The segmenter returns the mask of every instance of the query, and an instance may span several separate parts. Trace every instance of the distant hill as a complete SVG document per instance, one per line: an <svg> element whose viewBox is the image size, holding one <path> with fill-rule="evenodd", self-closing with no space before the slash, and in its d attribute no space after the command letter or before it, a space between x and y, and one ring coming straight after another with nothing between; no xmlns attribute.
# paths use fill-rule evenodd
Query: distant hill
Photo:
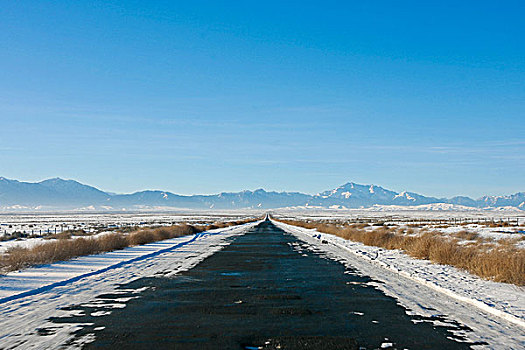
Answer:
<svg viewBox="0 0 525 350"><path fill-rule="evenodd" d="M356 208L367 208L375 206L396 206L403 207L426 206L426 210L461 207L484 208L509 207L525 210L525 191L505 196L484 196L478 199L461 196L454 197L449 199L430 197L411 192L397 192L374 185L364 185L350 182L334 189L313 195L294 192L268 192L262 189L230 193L226 192L212 195L198 195L186 196L164 191L142 191L130 194L119 194L109 193L73 180L54 178L35 183L23 182L0 177L0 210L18 209L80 209L85 208L111 210L157 208L161 207L195 209L231 209L258 208L265 209L289 207Z"/></svg>

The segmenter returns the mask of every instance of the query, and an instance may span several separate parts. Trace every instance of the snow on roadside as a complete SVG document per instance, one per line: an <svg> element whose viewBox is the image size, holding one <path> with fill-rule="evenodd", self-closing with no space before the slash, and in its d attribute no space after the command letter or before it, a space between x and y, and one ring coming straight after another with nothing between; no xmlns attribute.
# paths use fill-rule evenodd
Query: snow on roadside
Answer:
<svg viewBox="0 0 525 350"><path fill-rule="evenodd" d="M30 248L35 246L41 243L54 241L53 240L55 239L47 239L40 237L36 238L32 238L16 240L2 241L0 243L0 254L1 254L5 253L8 249L16 247L25 248Z"/></svg>
<svg viewBox="0 0 525 350"><path fill-rule="evenodd" d="M42 243L53 242L57 240L56 238L42 237L36 237L34 238L28 238L12 240L4 241L0 241L0 254L4 253L11 248L19 247L22 248L31 248L37 245ZM86 238L98 238L108 234L115 233L115 231L104 231L94 234L77 236L73 235L70 239Z"/></svg>
<svg viewBox="0 0 525 350"><path fill-rule="evenodd" d="M525 344L525 288L503 283L499 283L485 280L450 266L434 264L428 261L411 258L398 250L388 250L346 240L336 236L319 232L314 229L306 229L273 221L280 228L295 235L300 239L324 251L330 251L336 258L346 260L348 264L366 274L385 283L377 287L396 298L407 307L425 316L429 316L426 308L421 305L432 305L435 310L456 318L475 330L478 337L483 340L491 340L493 344L507 344L509 348L515 348L516 344Z"/></svg>
<svg viewBox="0 0 525 350"><path fill-rule="evenodd" d="M18 291L10 291L11 298L0 301L0 343L2 348L9 349L22 347L26 349L69 348L80 348L97 337L93 332L79 339L73 339L74 332L84 327L84 324L54 323L51 318L68 317L80 313L70 306L93 303L104 310L90 315L96 317L111 313L113 309L127 306L125 302L108 301L98 298L101 294L126 292L138 296L143 290L129 290L117 289L122 285L143 277L160 276L171 276L191 268L207 257L213 254L231 242L230 238L245 233L260 222L255 222L242 225L208 231L195 235L196 239L191 240L192 235L165 241L166 245L159 246L157 242L140 247L148 248L138 252L130 248L119 251L122 255L107 253L96 255L100 258L99 265L92 267L93 256L83 257L62 263L56 263L38 268L32 268L16 273L9 274L10 282L0 276L0 291L5 292L8 285L21 287ZM16 277L25 273L27 278L20 278L18 283L13 283ZM44 286L40 291L32 292L39 286ZM92 269L101 273L89 273ZM24 295L20 294L25 290L30 292ZM31 282L32 278L40 282ZM129 260L131 256L138 258Z"/></svg>
<svg viewBox="0 0 525 350"><path fill-rule="evenodd" d="M191 236L185 236L156 242L148 244L129 247L124 249L100 254L79 257L71 260L53 263L11 272L0 277L0 304L17 296L35 292L44 288L49 288L54 285L77 279L127 263L177 248L207 234L221 232L236 231L243 228L245 225L231 227L228 229L218 229L212 230ZM36 238L25 242L33 245L46 240ZM246 224L248 227L254 224ZM16 242L19 244L23 242Z"/></svg>
<svg viewBox="0 0 525 350"><path fill-rule="evenodd" d="M0 237L6 234L10 234L17 232L40 235L45 234L59 233L65 230L76 229L82 229L90 233L96 232L103 228L141 227L156 226L167 226L179 223L186 223L191 224L195 223L223 221L233 221L243 219L249 216L254 217L255 213L249 211L223 212L215 212L187 211L178 213L176 212L150 212L128 213L109 212L107 213L70 213L66 212L58 213L0 213Z"/></svg>
<svg viewBox="0 0 525 350"><path fill-rule="evenodd" d="M515 227L489 227L484 225L472 224L468 225L451 225L447 227L439 227L423 226L423 228L426 228L431 231L435 231L447 234L452 234L457 233L463 231L467 231L475 233L482 238L486 238L494 240L509 239L514 239L519 238L524 236L520 231L525 231L525 226Z"/></svg>

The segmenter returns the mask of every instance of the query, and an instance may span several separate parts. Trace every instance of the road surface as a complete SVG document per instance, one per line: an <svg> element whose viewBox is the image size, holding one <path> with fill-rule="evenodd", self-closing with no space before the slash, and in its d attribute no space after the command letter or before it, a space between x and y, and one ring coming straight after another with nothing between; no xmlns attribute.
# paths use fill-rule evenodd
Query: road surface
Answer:
<svg viewBox="0 0 525 350"><path fill-rule="evenodd" d="M467 349L470 345L450 331L466 328L458 324L439 326L425 318L411 315L393 299L373 286L376 281L324 256L322 252L311 250L293 236L278 228L269 221L264 221L245 235L234 237L232 243L189 270L171 277L161 276L142 278L121 286L114 294L105 294L98 297L99 303L72 306L79 316L51 319L58 326L62 323L86 325L75 333L75 339L95 334L94 341L83 346L89 349L156 349L163 348L186 349L372 349L381 348L414 349ZM122 303L124 299L125 307L112 309L111 313L105 313L105 305ZM144 290L139 296L126 294L126 290Z"/></svg>

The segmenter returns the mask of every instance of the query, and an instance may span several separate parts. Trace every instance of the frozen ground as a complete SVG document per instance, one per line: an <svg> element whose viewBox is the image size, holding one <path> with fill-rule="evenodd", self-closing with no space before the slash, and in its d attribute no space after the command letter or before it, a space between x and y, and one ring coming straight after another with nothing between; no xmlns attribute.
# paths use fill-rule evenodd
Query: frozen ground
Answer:
<svg viewBox="0 0 525 350"><path fill-rule="evenodd" d="M430 225L426 226L424 225L420 228L431 231L435 231L447 235L452 235L464 232L476 233L476 236L489 242L500 243L505 243L502 241L507 241L512 242L517 248L525 249L525 221L520 226L504 227L488 227L485 225L474 224L464 225L452 225L448 227L433 227ZM467 243L474 240L463 240L462 243Z"/></svg>
<svg viewBox="0 0 525 350"><path fill-rule="evenodd" d="M177 213L91 213L25 214L0 214L0 254L4 252L9 248L15 246L30 247L45 241L43 237L68 230L82 230L91 235L103 234L110 230L132 227L164 226L180 223L196 224L233 221L261 215L253 211L249 213L237 212L223 212L205 213L199 212ZM24 237L13 239L9 239L14 232L22 233Z"/></svg>
<svg viewBox="0 0 525 350"><path fill-rule="evenodd" d="M506 244L510 241L518 248L525 248L525 212L521 211L513 214L498 212L489 212L481 210L472 210L467 212L457 211L428 212L424 211L393 211L388 213L357 209L345 210L328 210L324 209L294 210L274 210L273 215L281 219L292 220L328 222L337 224L361 222L369 225L362 229L370 231L378 228L377 223L408 230L417 233L424 230L438 233L444 236L453 236L461 232L468 232L476 234L474 240L479 238L489 242ZM510 226L490 227L495 223L510 223ZM463 243L472 242L467 239L463 239ZM454 238L462 239L461 235Z"/></svg>
<svg viewBox="0 0 525 350"><path fill-rule="evenodd" d="M228 243L228 238L244 233L257 223L252 223L239 226L214 230L192 236L182 237L108 253L77 258L70 261L57 263L10 273L0 278L0 347L7 349L21 347L27 349L57 348L58 344L64 344L71 336L71 332L81 326L64 324L59 328L48 319L52 317L64 317L76 314L74 310L68 310L66 306L85 303L104 293L112 293L117 285L130 282L135 279L147 276L175 274L190 268ZM125 307L125 300L116 303L114 298L110 304L101 300L96 301L103 310L100 315L110 313L113 308ZM80 347L82 343L91 340L89 335L79 343L69 344L71 348Z"/></svg>
<svg viewBox="0 0 525 350"><path fill-rule="evenodd" d="M356 268L366 275L385 283L376 286L395 298L411 312L426 317L438 314L457 321L471 328L474 332L467 336L473 341L486 342L490 345L478 345L476 348L521 349L525 343L525 288L507 284L487 281L452 267L434 264L424 260L414 259L396 250L387 250L345 240L336 236L275 222L278 227L294 234L311 246L324 251L331 257Z"/></svg>
<svg viewBox="0 0 525 350"><path fill-rule="evenodd" d="M521 210L506 211L486 210L471 208L468 210L432 210L417 210L404 207L391 207L390 210L380 210L373 207L365 209L339 209L299 208L278 209L272 210L270 212L283 218L291 218L319 220L350 220L361 219L384 220L409 221L417 222L421 220L481 220L485 219L506 220L510 219L514 221L518 219L520 224L525 224L525 211Z"/></svg>
<svg viewBox="0 0 525 350"><path fill-rule="evenodd" d="M105 213L56 213L0 214L0 236L17 232L32 234L47 233L48 229L51 233L59 232L69 229L83 229L88 232L94 232L106 228L115 228L133 226L169 225L182 222L191 223L222 221L231 221L240 219L252 215L255 217L260 215L260 212L252 211L241 211L231 212L225 211L205 212L196 211L192 212L147 212L127 213L123 212Z"/></svg>
<svg viewBox="0 0 525 350"><path fill-rule="evenodd" d="M227 243L227 238L243 233L254 224L248 224L242 227L215 230L221 235L209 234L183 237L109 253L79 258L73 260L11 273L0 278L0 343L2 348L13 348L21 345L25 348L44 348L67 341L77 325L65 325L59 329L47 319L52 315L59 317L75 314L76 310L65 310L64 306L84 303L99 295L114 290L115 286L148 275L175 273L192 267ZM411 258L398 251L390 251L347 241L337 237L295 227L276 223L313 247L325 251L328 256L358 269L364 274L383 282L376 286L395 298L412 313L424 316L444 315L443 319L456 320L473 329L468 338L473 341L488 342L488 346L478 345L479 348L522 349L525 343L525 288L483 280L449 266L443 266ZM92 223L96 225L98 220L103 221L103 225L125 222L134 225L168 224L181 221L197 222L202 221L236 220L247 215L227 213L219 216L203 213L198 216L166 214L90 214L57 216L11 216L8 221L22 223L29 219L41 224L60 221ZM348 212L340 213L323 211L314 215L316 219L349 219ZM497 232L509 228L489 228L472 224L461 228L479 229L489 236L506 233ZM114 301L100 306L107 312L111 312L112 308L125 307L125 301L118 303ZM436 228L445 232L452 233L459 228ZM313 220L310 212L298 214ZM289 212L290 217L298 218L297 212ZM463 217L464 213L456 213L457 217ZM437 218L435 213L430 217Z"/></svg>

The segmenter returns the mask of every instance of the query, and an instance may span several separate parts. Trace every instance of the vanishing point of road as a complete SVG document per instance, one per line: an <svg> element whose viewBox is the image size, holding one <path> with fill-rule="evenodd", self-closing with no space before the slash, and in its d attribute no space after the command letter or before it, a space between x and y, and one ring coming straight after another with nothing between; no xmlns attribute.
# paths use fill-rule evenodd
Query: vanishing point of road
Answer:
<svg viewBox="0 0 525 350"><path fill-rule="evenodd" d="M77 338L99 328L95 341L84 346L89 349L349 349L395 348L400 349L467 349L471 345L453 336L446 327L440 327L410 314L393 299L374 287L370 278L327 257L320 251L309 249L303 243L266 220L244 235L235 237L230 245L207 258L193 268L172 277L152 277L142 278L120 287L124 290L147 287L140 297L129 301L125 308L115 310L109 315L102 317L92 317L88 306L82 316L58 319L54 322L76 322L89 325L78 332ZM126 297L121 293L100 296L106 299Z"/></svg>

